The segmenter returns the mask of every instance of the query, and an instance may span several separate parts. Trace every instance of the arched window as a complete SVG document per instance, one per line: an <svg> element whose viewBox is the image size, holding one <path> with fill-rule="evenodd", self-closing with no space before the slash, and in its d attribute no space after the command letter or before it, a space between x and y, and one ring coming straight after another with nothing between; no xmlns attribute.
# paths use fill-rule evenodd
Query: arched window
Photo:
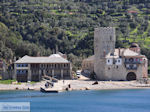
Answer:
<svg viewBox="0 0 150 112"><path fill-rule="evenodd" d="M130 57L129 62L133 62L134 60L135 59L131 58Z"/></svg>

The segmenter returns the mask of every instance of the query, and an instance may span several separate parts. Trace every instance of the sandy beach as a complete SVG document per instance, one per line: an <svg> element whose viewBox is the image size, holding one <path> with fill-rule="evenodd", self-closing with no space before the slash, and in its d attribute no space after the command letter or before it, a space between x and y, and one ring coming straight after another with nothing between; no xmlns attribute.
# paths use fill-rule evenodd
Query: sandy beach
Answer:
<svg viewBox="0 0 150 112"><path fill-rule="evenodd" d="M142 84L136 81L98 81L98 84L94 85L92 84L96 81L84 80L68 80L62 81L64 80L59 80L57 84L57 88L56 89L59 87L63 88L64 90L70 83L71 88L69 89L70 91L73 90L95 90L112 89L139 89L150 88L150 84ZM40 81L42 82L33 83L35 84L27 83L21 83L20 85L16 84L0 84L0 90L38 90L39 92L40 88L40 87L44 87L45 83L45 81Z"/></svg>

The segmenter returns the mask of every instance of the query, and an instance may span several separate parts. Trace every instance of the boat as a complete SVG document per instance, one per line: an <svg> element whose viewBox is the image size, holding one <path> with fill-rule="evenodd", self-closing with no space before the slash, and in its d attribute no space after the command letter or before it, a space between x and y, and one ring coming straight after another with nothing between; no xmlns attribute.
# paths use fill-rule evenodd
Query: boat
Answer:
<svg viewBox="0 0 150 112"><path fill-rule="evenodd" d="M57 93L61 91L50 88L42 88L41 86L40 90L41 92L46 93Z"/></svg>

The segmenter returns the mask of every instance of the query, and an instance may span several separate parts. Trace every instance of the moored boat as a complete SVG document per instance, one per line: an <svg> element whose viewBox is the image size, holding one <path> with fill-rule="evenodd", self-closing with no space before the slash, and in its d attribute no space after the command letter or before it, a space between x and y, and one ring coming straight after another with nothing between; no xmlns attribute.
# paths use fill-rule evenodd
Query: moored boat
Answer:
<svg viewBox="0 0 150 112"><path fill-rule="evenodd" d="M48 93L57 93L61 91L50 88L42 88L41 86L40 90L41 92Z"/></svg>

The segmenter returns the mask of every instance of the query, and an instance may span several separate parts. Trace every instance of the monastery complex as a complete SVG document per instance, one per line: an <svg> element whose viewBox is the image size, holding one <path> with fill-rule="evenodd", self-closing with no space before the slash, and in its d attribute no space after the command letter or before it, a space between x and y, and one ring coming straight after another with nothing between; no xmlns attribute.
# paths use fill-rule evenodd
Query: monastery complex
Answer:
<svg viewBox="0 0 150 112"><path fill-rule="evenodd" d="M145 55L142 55L140 51L140 48L138 44L134 43L131 44L130 48L120 48L116 49L115 46L116 41L115 28L113 27L99 27L101 28L96 28L94 32L94 56L92 56L84 60L83 59L82 65L83 71L86 72L95 73L98 80L129 80L127 81L133 80L137 80L148 77L147 68L148 70L148 60Z"/></svg>

